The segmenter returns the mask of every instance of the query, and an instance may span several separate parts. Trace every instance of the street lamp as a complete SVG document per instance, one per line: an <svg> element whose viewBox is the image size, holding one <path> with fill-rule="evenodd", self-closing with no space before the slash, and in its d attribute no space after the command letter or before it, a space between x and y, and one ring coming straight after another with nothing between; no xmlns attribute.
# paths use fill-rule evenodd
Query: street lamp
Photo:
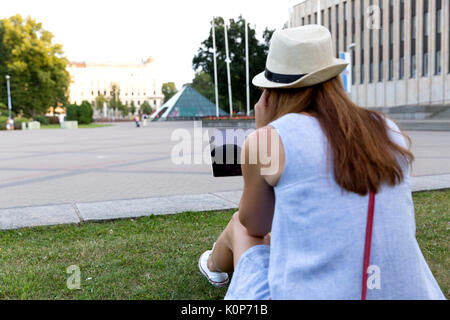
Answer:
<svg viewBox="0 0 450 320"><path fill-rule="evenodd" d="M11 103L10 86L10 76L8 75L5 76L7 83L7 88L8 102L9 118L10 120L11 118L11 112L12 108Z"/></svg>

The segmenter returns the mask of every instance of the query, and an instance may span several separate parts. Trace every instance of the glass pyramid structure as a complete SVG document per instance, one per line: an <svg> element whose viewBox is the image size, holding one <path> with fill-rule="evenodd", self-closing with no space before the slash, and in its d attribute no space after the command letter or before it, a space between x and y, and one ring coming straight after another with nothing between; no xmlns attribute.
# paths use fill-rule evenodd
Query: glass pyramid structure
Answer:
<svg viewBox="0 0 450 320"><path fill-rule="evenodd" d="M159 120L167 120L186 119L192 119L212 116L216 116L216 106L209 100L193 88L189 86L184 86L181 90L162 106L161 109L164 113L160 116ZM228 113L219 108L219 116L227 116Z"/></svg>

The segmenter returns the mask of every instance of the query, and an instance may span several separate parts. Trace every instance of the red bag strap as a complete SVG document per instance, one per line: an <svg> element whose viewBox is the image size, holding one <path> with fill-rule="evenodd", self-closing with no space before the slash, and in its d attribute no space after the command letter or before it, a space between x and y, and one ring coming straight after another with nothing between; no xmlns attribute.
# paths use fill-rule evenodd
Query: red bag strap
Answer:
<svg viewBox="0 0 450 320"><path fill-rule="evenodd" d="M367 283L368 275L367 271L370 264L370 256L372 236L373 224L374 213L375 197L375 193L372 191L370 191L369 196L369 202L367 219L366 230L365 240L364 255L363 267L362 280L362 285L361 300L366 300L367 290Z"/></svg>

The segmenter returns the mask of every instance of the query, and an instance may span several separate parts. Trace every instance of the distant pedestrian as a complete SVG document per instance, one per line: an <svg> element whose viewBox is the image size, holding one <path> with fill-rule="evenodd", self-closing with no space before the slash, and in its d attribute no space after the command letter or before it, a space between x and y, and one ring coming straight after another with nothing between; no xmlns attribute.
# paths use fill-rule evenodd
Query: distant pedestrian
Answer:
<svg viewBox="0 0 450 320"><path fill-rule="evenodd" d="M136 115L135 119L136 127L139 128L140 126L140 119L138 115Z"/></svg>
<svg viewBox="0 0 450 320"><path fill-rule="evenodd" d="M14 120L11 116L8 120L6 127L7 130L12 130L13 132L14 128Z"/></svg>
<svg viewBox="0 0 450 320"><path fill-rule="evenodd" d="M61 127L63 126L65 115L63 114L59 114L58 117L59 123Z"/></svg>
<svg viewBox="0 0 450 320"><path fill-rule="evenodd" d="M147 121L148 117L147 114L144 114L143 117L143 127L146 127L147 125Z"/></svg>

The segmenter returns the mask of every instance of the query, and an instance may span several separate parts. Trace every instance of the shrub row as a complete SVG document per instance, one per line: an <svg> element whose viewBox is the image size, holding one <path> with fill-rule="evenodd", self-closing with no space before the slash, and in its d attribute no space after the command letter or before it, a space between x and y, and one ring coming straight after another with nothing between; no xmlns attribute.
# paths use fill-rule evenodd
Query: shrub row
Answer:
<svg viewBox="0 0 450 320"><path fill-rule="evenodd" d="M31 120L27 118L15 118L14 121L14 129L17 130L21 130L22 128L22 123L24 122L28 122ZM8 121L8 117L6 116L0 116L0 130L6 130L6 126Z"/></svg>

